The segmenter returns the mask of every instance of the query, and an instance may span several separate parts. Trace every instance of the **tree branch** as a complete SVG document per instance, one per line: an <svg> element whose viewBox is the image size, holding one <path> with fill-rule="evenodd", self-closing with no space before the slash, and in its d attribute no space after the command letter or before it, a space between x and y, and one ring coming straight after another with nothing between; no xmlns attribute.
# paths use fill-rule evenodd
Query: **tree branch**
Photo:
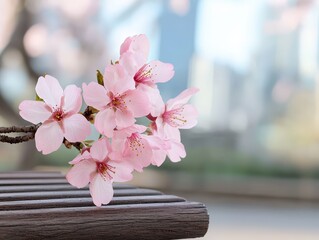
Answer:
<svg viewBox="0 0 319 240"><path fill-rule="evenodd" d="M16 132L23 133L35 133L40 126L42 124L38 124L36 125L24 126L20 127L16 126L6 127L0 127L0 133L15 133L13 132L18 133Z"/></svg>
<svg viewBox="0 0 319 240"><path fill-rule="evenodd" d="M35 133L30 133L32 134L28 134L23 136L14 137L10 137L5 135L0 135L0 142L4 142L12 144L18 144L16 143L26 142L32 139L34 139Z"/></svg>

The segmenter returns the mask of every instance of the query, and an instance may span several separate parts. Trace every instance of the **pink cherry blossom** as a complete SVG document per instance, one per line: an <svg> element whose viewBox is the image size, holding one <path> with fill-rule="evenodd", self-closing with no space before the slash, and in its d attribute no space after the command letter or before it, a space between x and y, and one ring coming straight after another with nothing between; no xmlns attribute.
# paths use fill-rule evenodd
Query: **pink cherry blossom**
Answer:
<svg viewBox="0 0 319 240"><path fill-rule="evenodd" d="M135 84L136 88L144 92L149 98L152 107L151 111L152 115L158 114L153 110L156 110L156 106L162 101L156 83L163 83L169 81L173 77L174 73L174 68L172 64L166 63L156 60L147 63L147 57L149 50L149 43L147 37L144 35L136 35L125 40L121 47L121 54L119 64L123 66L127 72L130 77L134 79Z"/></svg>
<svg viewBox="0 0 319 240"><path fill-rule="evenodd" d="M193 106L187 103L194 94L198 92L198 89L194 88L190 88L185 90L180 94L176 97L167 101L166 105L158 106L162 109L160 114L155 121L157 130L164 138L173 139L180 141L180 134L179 129L188 129L194 127L197 123L198 112Z"/></svg>
<svg viewBox="0 0 319 240"><path fill-rule="evenodd" d="M141 34L139 35L134 35L136 36L126 38L124 42L121 45L120 49L120 53L121 55L127 52L136 53L140 54L142 59L143 58L146 62L149 52L150 45L147 37L145 34Z"/></svg>
<svg viewBox="0 0 319 240"><path fill-rule="evenodd" d="M47 75L39 78L35 89L38 96L45 101L38 101L26 100L20 103L19 108L21 117L26 120L35 124L42 123L36 132L35 137L36 148L44 154L48 154L58 149L61 145L64 137L71 142L76 142L83 141L91 133L90 125L83 115L79 114L78 113L82 105L81 89L73 85L66 86L64 92L57 79L51 76Z"/></svg>
<svg viewBox="0 0 319 240"><path fill-rule="evenodd" d="M151 124L150 129L152 133L152 135L148 136L148 142L152 148L153 150L153 156L151 160L151 164L158 166L158 167L162 165L166 158L166 156L173 162L178 162L182 160L180 159L186 157L186 152L184 146L180 141L180 139L168 138L163 135L159 132L157 131L156 126L155 124Z"/></svg>
<svg viewBox="0 0 319 240"><path fill-rule="evenodd" d="M150 113L150 104L148 98L142 91L135 89L134 81L128 77L127 73L121 65L117 64L113 65L108 65L104 75L104 86L97 84L99 83L92 82L87 85L83 83L83 96L86 104L99 110L99 112L95 118L95 126L98 131L108 137L112 137L115 128L119 129L128 127L134 124L136 117L143 117Z"/></svg>
<svg viewBox="0 0 319 240"><path fill-rule="evenodd" d="M132 179L132 170L126 163L110 159L110 154L112 150L109 141L104 138L95 142L90 149L85 151L74 159L70 163L75 165L68 171L66 178L70 184L78 188L82 188L89 184L90 192L94 204L99 207L103 204L108 204L112 200L113 194L112 182L124 182Z"/></svg>
<svg viewBox="0 0 319 240"><path fill-rule="evenodd" d="M141 172L145 166L146 167L151 164L151 160L153 157L153 149L149 142L149 136L142 134L147 128L141 125L134 125L127 128L122 129L114 132L114 136L112 140L112 144L115 155L116 153L117 158L121 158L129 163L135 170ZM154 149L158 149L160 147L154 146Z"/></svg>

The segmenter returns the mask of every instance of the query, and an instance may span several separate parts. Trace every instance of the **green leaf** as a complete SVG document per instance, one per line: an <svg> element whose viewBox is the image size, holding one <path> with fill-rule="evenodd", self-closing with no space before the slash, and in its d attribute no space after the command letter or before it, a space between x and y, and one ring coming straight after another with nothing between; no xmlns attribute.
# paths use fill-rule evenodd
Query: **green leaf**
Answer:
<svg viewBox="0 0 319 240"><path fill-rule="evenodd" d="M86 146L91 146L94 142L94 140L85 140L84 143Z"/></svg>
<svg viewBox="0 0 319 240"><path fill-rule="evenodd" d="M35 100L38 101L45 101L41 98L36 94Z"/></svg>
<svg viewBox="0 0 319 240"><path fill-rule="evenodd" d="M103 76L99 70L97 70L97 78L98 84L103 85L104 85L104 80Z"/></svg>

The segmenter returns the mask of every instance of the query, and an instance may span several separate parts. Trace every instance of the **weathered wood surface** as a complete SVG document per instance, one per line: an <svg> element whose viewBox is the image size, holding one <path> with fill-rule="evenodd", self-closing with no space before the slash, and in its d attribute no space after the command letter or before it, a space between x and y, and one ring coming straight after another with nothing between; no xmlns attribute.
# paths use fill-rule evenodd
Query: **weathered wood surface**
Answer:
<svg viewBox="0 0 319 240"><path fill-rule="evenodd" d="M155 190L137 188L124 184L114 184L114 198L109 205L98 208L93 205L88 188L77 189L69 185L61 174L57 172L12 172L10 173L0 173L0 239L110 239L179 239L192 238L204 236L208 228L209 218L205 207L202 203L190 202L177 196L167 195Z"/></svg>

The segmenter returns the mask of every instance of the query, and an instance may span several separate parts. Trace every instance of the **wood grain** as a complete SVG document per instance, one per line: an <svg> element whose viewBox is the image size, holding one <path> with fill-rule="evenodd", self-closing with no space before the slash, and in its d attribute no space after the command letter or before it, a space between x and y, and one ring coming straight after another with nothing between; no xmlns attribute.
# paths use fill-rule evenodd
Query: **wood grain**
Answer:
<svg viewBox="0 0 319 240"><path fill-rule="evenodd" d="M200 203L189 202L182 198L171 195L167 195L155 190L138 188L128 185L116 185L113 198L110 204L100 208L94 207L88 188L78 189L66 184L64 177L58 173L29 172L0 173L0 239L110 239L180 239L200 237L205 235L208 227L208 215L205 206Z"/></svg>

